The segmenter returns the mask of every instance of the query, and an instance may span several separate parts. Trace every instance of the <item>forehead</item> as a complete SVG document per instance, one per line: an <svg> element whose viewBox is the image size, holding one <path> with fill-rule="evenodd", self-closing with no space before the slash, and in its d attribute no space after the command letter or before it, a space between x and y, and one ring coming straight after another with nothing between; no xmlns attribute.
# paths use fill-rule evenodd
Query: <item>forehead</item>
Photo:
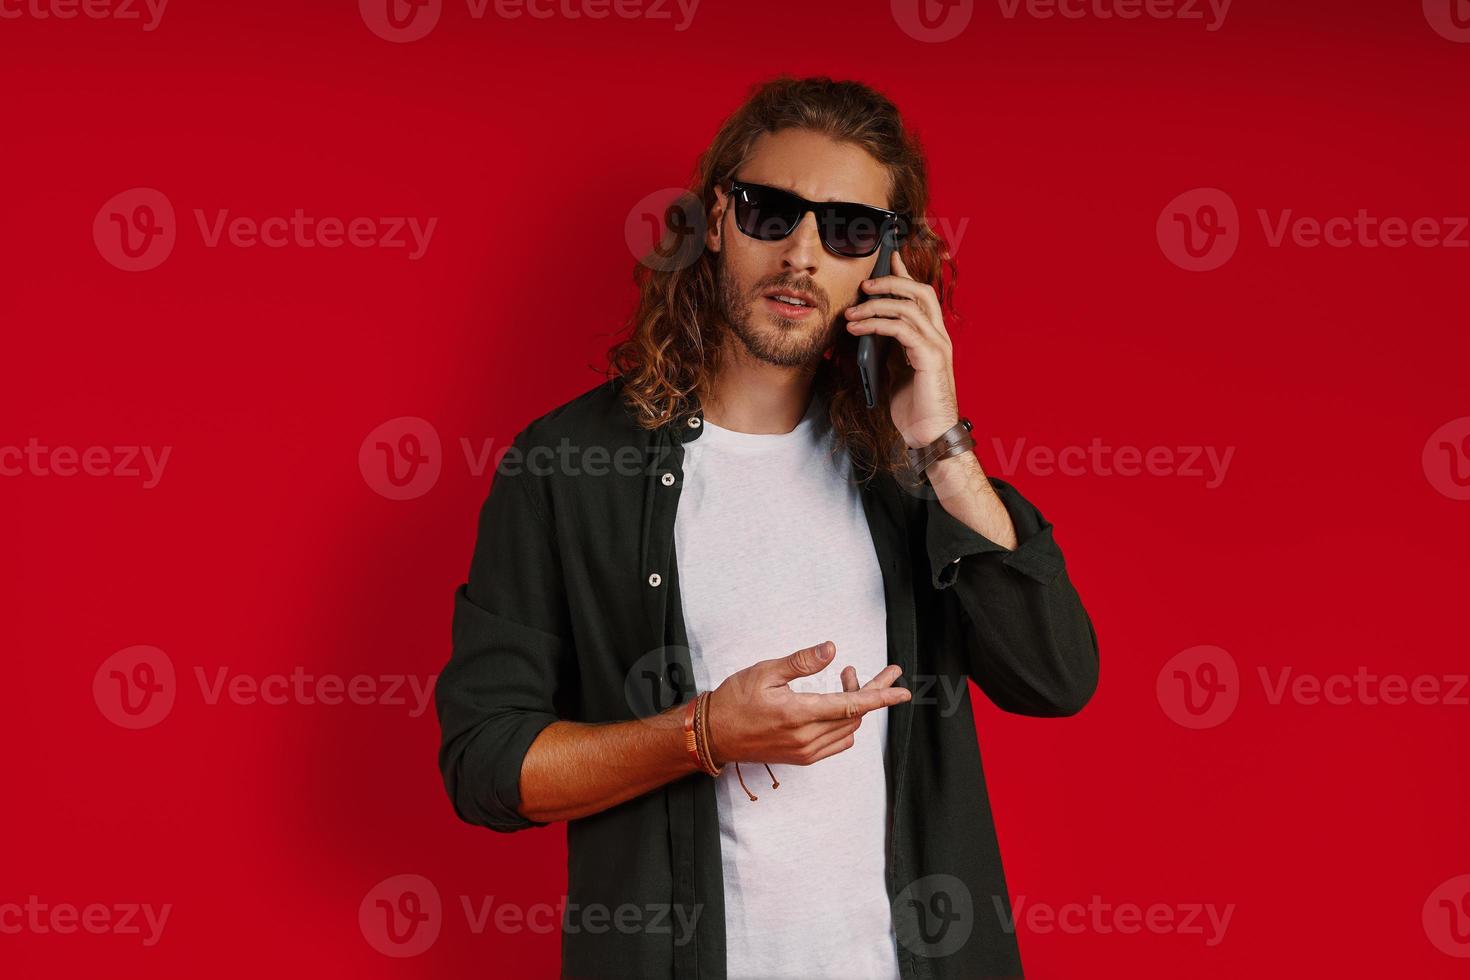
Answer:
<svg viewBox="0 0 1470 980"><path fill-rule="evenodd" d="M787 129L774 133L763 133L756 139L749 156L737 173L741 179L787 190L813 201L842 201L866 204L885 209L889 208L888 171L867 150L853 143L836 140L823 134L801 129Z"/></svg>

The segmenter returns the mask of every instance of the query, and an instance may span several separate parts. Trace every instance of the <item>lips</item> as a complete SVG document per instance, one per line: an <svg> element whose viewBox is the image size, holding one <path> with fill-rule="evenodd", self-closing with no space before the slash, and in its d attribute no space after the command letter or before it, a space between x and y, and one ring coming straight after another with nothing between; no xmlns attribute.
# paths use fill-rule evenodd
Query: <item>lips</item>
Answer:
<svg viewBox="0 0 1470 980"><path fill-rule="evenodd" d="M815 298L809 294L799 291L781 288L769 291L762 295L769 299L774 299L780 297L792 297L801 300L807 307L814 308L817 306Z"/></svg>

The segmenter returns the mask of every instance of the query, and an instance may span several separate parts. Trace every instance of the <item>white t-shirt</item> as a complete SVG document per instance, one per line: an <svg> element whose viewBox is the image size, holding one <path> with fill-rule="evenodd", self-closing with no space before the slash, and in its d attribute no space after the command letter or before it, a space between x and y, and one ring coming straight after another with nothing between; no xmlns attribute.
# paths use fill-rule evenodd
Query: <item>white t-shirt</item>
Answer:
<svg viewBox="0 0 1470 980"><path fill-rule="evenodd" d="M790 434L748 434L705 423L701 436L685 445L684 481L676 516L675 543L681 600L698 688L710 691L738 669L832 639L837 653L821 672L789 682L793 691L840 692L842 669L851 663L863 685L887 665L886 612L881 571L846 451L830 456L824 403L814 396L803 419ZM896 980L899 976L890 905L885 885L886 796L884 762L888 713L881 709L865 715L853 747L808 766L770 764L781 786L774 788L761 762L741 763L741 772L756 801L742 791L734 762L726 765L716 784L724 881L729 980L819 979Z"/></svg>

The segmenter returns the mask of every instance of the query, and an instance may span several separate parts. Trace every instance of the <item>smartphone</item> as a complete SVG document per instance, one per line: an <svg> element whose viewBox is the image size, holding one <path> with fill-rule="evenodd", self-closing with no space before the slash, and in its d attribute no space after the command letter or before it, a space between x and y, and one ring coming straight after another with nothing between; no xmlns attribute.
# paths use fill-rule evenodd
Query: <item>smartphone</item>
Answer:
<svg viewBox="0 0 1470 980"><path fill-rule="evenodd" d="M857 348L857 364L867 406L870 410L876 407L881 366L889 338L871 333L859 336ZM886 220L882 229L877 259L869 278L877 278L890 275L892 254L896 248L896 229L892 220ZM881 297L889 294L863 294L869 298Z"/></svg>

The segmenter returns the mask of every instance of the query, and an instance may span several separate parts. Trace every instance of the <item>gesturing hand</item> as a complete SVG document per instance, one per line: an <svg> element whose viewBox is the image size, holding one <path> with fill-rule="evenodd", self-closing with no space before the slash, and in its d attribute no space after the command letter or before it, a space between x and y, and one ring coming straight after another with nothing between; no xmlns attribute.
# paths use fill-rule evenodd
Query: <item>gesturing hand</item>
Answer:
<svg viewBox="0 0 1470 980"><path fill-rule="evenodd" d="M731 762L754 762L808 765L851 747L864 714L912 699L909 689L893 686L902 671L897 665L889 665L859 688L855 671L850 665L842 673L843 692L803 693L793 692L787 684L798 677L814 675L826 668L835 656L835 644L830 641L782 657L758 662L727 677L709 697L710 743L716 766Z"/></svg>

